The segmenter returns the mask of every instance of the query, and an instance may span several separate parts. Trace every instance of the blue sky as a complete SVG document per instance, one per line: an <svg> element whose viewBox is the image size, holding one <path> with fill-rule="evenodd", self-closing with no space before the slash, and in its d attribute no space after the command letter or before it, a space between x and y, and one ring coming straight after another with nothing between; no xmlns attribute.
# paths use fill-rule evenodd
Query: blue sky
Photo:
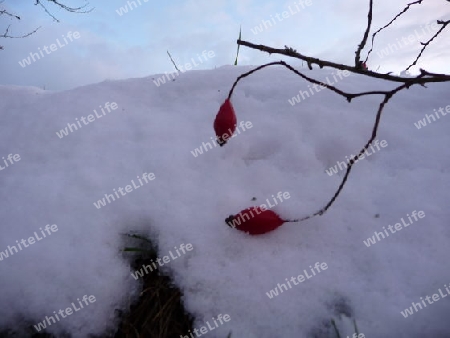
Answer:
<svg viewBox="0 0 450 338"><path fill-rule="evenodd" d="M94 10L87 14L70 14L50 4L46 7L61 21L56 22L31 0L5 0L2 6L23 17L19 23L4 16L0 16L0 32L11 24L10 33L20 35L41 26L37 33L25 39L0 39L0 44L5 47L0 53L0 85L35 86L52 90L62 90L102 81L169 73L175 70L165 51L170 51L176 63L182 65L206 51L214 51L214 57L208 58L192 69L210 69L234 63L239 26L242 25L242 39L281 48L286 44L304 54L347 64L352 64L356 47L360 41L366 25L368 0L335 0L331 3L326 0L300 0L275 2L262 0L180 0L161 3L156 1L134 0L137 6L131 10L127 0L89 1ZM426 29L424 25L439 19L448 20L450 16L450 4L444 0L426 0L422 5L414 7L397 23L380 34L368 63L369 67L380 72L401 71L414 60L421 47L418 40L425 41L434 34L433 27ZM450 65L445 60L450 58L450 29L447 29L430 47L418 65L432 71L450 73ZM373 28L377 29L385 24L411 0L379 0L375 2ZM255 65L284 58L241 47L239 65ZM62 46L23 67L18 62L56 42L58 38ZM67 43L61 43L69 33L78 32L80 37ZM85 1L65 0L66 4L73 6L83 5ZM408 43L408 37L412 32L417 38ZM126 7L129 11L119 16L120 8ZM272 23L272 28L267 22L264 28L263 19ZM293 64L301 67L301 63L291 60ZM388 52L380 56L382 49Z"/></svg>

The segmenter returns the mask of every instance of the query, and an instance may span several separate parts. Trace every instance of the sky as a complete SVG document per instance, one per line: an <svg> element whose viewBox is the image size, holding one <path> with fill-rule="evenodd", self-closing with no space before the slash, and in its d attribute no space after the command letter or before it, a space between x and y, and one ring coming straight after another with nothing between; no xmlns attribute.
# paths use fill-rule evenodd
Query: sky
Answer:
<svg viewBox="0 0 450 338"><path fill-rule="evenodd" d="M4 50L0 50L0 85L34 86L48 90L64 90L107 80L145 77L156 74L172 73L176 70L167 53L169 51L180 70L185 71L184 67L192 70L211 69L234 63L237 46L236 42L241 26L243 40L282 49L286 45L303 54L346 64L352 64L355 50L362 38L367 22L368 1L354 0L336 0L331 3L325 0L266 1L262 0L196 0L162 2L139 0L129 1L119 0L101 1L92 0L86 4L92 11L86 14L68 13L51 4L46 4L47 8L60 22L56 22L39 6L35 6L32 0L5 0L0 6L22 17L19 21L0 15L0 33L10 25L10 35L22 35L40 27L36 33L24 39L0 39L0 45L4 45ZM393 25L380 33L375 42L375 47L367 63L370 69L375 71L399 73L414 61L421 48L420 42L427 41L440 26L427 24L450 18L450 4L445 0L426 0L420 5L416 5ZM413 74L420 67L435 72L450 72L450 65L444 61L450 57L450 31L447 27L430 45L416 67L410 68ZM370 34L387 23L411 1L397 0L375 0L372 30ZM255 65L287 58L279 55L272 55L242 46L238 61L238 65ZM85 5L85 1L65 0L65 4L75 7ZM304 66L301 61L290 59L291 63L299 68ZM365 58L368 48L361 54ZM31 59L33 53L38 55Z"/></svg>

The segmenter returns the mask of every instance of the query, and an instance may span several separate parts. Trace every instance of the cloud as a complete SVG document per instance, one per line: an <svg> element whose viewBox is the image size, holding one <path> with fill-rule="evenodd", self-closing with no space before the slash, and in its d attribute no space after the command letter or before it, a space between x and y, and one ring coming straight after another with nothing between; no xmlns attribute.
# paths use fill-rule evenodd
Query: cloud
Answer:
<svg viewBox="0 0 450 338"><path fill-rule="evenodd" d="M362 37L367 23L368 4L359 0L338 0L331 2L324 0L311 0L311 5L280 21L258 34L252 33L252 29L264 20L271 20L290 7L300 6L297 0L276 3L264 0L258 1L251 0L233 1L188 0L161 4L141 1L141 5L120 17L115 10L128 4L125 0L112 0L107 3L96 4L95 10L88 14L73 14L58 12L61 23L52 23L50 18L35 6L17 7L26 20L20 25L15 25L13 29L21 32L43 26L36 34L26 39L2 40L6 50L0 52L1 84L45 86L50 89L66 89L103 80L147 76L151 74L169 72L174 70L165 50L169 50L177 62L184 63L206 50L213 50L216 56L198 67L199 69L232 64L235 57L237 36L241 25L244 40L280 48L287 45L305 54L348 64L354 63L354 52ZM419 43L409 45L383 58L378 57L377 50L384 49L433 20L450 17L450 4L437 0L430 0L414 7L390 27L378 35L369 63L372 68L379 67L384 71L399 71L414 60L421 47ZM450 47L449 28L429 46L418 65L434 71L450 72L450 68L444 60ZM25 68L21 68L18 62L39 48L52 43L69 31L80 31L81 38ZM373 31L385 24L405 7L409 0L378 0L374 6ZM253 50L243 47L240 52L239 64L258 64L283 57Z"/></svg>

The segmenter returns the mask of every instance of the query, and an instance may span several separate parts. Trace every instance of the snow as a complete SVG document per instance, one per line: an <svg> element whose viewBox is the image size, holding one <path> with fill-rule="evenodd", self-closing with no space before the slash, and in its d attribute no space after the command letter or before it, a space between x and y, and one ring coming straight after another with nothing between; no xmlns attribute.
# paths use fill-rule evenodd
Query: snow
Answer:
<svg viewBox="0 0 450 338"><path fill-rule="evenodd" d="M358 98L351 103L326 89L293 106L287 101L310 84L282 67L264 69L240 81L231 98L239 121L250 121L254 126L233 138L223 147L215 147L196 157L190 152L213 138L213 120L236 77L252 68L226 66L217 69L187 72L159 87L152 81L162 74L139 79L104 82L61 92L51 92L29 87L0 86L0 157L19 154L21 159L0 171L1 224L0 252L54 223L59 230L1 261L0 328L35 325L86 295L95 297L95 302L48 327L50 333L70 332L76 338L115 329L114 309L127 309L140 290L140 281L133 278L129 262L120 251L125 245L123 233L140 232L157 240L160 258L184 244L191 244L193 249L161 267L183 291L186 309L196 316L195 329L223 314L231 318L204 336L225 338L231 330L233 337L333 337L325 333L332 317L338 320L341 312L355 317L360 332L367 337L445 337L450 335L448 298L430 305L405 319L400 312L448 284L449 213L447 199L450 186L449 129L450 118L443 117L418 130L414 124L436 109L448 106L450 84L417 85L394 96L384 110L377 139L389 144L356 164L343 191L327 213L301 223L287 223L271 233L254 237L226 226L225 218L253 205L259 205L279 192L289 192L290 198L272 208L284 219L296 219L320 210L333 195L344 172L329 176L325 171L361 149L370 136L381 95ZM393 88L397 85L351 74L336 85L350 92ZM425 212L425 217L367 248L363 241L417 210ZM327 269L271 299L266 294L288 278L309 272L316 262L327 264ZM117 108L59 139L56 133L71 123L104 107L107 102L117 104ZM97 210L93 203L133 181L140 186ZM318 79L332 78L333 71L299 69ZM155 179L140 185L137 179L154 172Z"/></svg>

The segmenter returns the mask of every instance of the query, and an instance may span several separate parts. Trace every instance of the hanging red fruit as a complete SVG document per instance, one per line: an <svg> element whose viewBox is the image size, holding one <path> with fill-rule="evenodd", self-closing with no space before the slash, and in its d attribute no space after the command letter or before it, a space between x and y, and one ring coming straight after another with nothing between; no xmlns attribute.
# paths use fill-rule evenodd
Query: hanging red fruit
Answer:
<svg viewBox="0 0 450 338"><path fill-rule="evenodd" d="M225 221L229 226L248 233L252 235L263 234L274 230L280 226L285 222L296 222L294 221L289 221L281 219L275 212L256 206L243 210L237 215L230 215Z"/></svg>
<svg viewBox="0 0 450 338"><path fill-rule="evenodd" d="M235 132L237 121L234 109L229 98L227 98L220 108L216 116L214 123L214 129L217 137L217 141L220 146L225 145L227 141L233 134Z"/></svg>

